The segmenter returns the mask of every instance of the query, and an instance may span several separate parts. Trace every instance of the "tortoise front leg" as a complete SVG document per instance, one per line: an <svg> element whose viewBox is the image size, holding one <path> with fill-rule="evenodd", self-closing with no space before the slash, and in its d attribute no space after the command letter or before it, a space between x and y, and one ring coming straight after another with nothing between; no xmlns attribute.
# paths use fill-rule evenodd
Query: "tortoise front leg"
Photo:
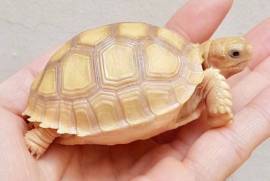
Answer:
<svg viewBox="0 0 270 181"><path fill-rule="evenodd" d="M25 135L25 139L27 147L32 155L38 159L47 149L52 142L53 142L55 138L59 136L56 131L55 129L51 129L43 128L38 127L28 131Z"/></svg>
<svg viewBox="0 0 270 181"><path fill-rule="evenodd" d="M208 112L208 117L210 126L213 127L218 127L223 126L232 121L233 116L232 111L232 97L230 92L230 88L226 81L226 80L222 74L220 74L219 69L210 68L206 70L205 71L205 76L202 84L205 89L204 90L204 95L206 103L206 107Z"/></svg>

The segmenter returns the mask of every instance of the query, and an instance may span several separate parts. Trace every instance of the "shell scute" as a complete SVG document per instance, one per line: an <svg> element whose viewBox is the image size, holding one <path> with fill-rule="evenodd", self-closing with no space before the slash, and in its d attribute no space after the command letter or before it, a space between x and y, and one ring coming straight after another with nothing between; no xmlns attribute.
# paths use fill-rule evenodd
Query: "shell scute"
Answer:
<svg viewBox="0 0 270 181"><path fill-rule="evenodd" d="M137 81L139 77L138 66L137 60L133 48L129 46L118 44L116 43L109 47L104 50L103 49L101 62L102 82L104 87L113 88L111 89L116 89L122 86L127 86Z"/></svg>
<svg viewBox="0 0 270 181"><path fill-rule="evenodd" d="M149 26L143 23L121 23L118 25L118 29L119 35L125 37L134 39L138 39L148 36Z"/></svg>
<svg viewBox="0 0 270 181"><path fill-rule="evenodd" d="M61 134L67 133L72 134L76 134L76 124L73 113L72 103L70 102L65 101L61 101L60 103L59 118L59 126L57 132Z"/></svg>
<svg viewBox="0 0 270 181"><path fill-rule="evenodd" d="M83 32L78 35L77 43L81 45L95 46L103 41L108 37L109 37L110 33L111 33L110 28L109 26L104 26L102 27L89 30Z"/></svg>
<svg viewBox="0 0 270 181"><path fill-rule="evenodd" d="M93 127L91 118L89 117L88 110L90 109L87 101L81 101L74 103L73 107L74 109L74 113L76 121L76 125L77 135L80 136L84 136L89 134L90 130L95 130L91 127Z"/></svg>
<svg viewBox="0 0 270 181"><path fill-rule="evenodd" d="M157 31L157 36L161 38L161 39L165 41L174 47L178 48L180 51L186 44L186 40L182 37L180 36L176 33L164 28L159 28Z"/></svg>
<svg viewBox="0 0 270 181"><path fill-rule="evenodd" d="M41 123L40 126L44 128L49 128L58 129L58 114L59 110L58 109L58 105L59 103L54 101L52 102L47 102L45 106L45 110L44 117L42 120L38 120L42 122Z"/></svg>
<svg viewBox="0 0 270 181"><path fill-rule="evenodd" d="M139 88L134 90L121 92L119 93L119 97L121 104L123 108L123 111L125 115L126 120L129 124L130 125L134 125L150 121L154 119L154 116L149 109L146 103L144 97L143 99L142 93Z"/></svg>
<svg viewBox="0 0 270 181"><path fill-rule="evenodd" d="M123 125L124 124L123 119L122 120L119 111L119 107L117 99L113 94L104 92L95 96L91 102L92 107L97 119L99 126L102 131L109 131L122 127L121 124Z"/></svg>
<svg viewBox="0 0 270 181"><path fill-rule="evenodd" d="M95 79L93 73L94 70L90 56L85 55L76 53L72 53L64 58L62 64L62 74L61 76L62 80L61 93L66 96L74 96L82 94L88 94L92 88L96 86Z"/></svg>
<svg viewBox="0 0 270 181"><path fill-rule="evenodd" d="M68 42L64 44L61 48L57 49L59 50L55 52L50 59L50 62L56 62L62 59L70 50L72 46L72 45L71 41L68 41Z"/></svg>
<svg viewBox="0 0 270 181"><path fill-rule="evenodd" d="M48 68L45 72L42 79L40 84L39 87L38 92L44 95L50 95L48 96L54 95L56 94L57 80L56 69L54 68Z"/></svg>
<svg viewBox="0 0 270 181"><path fill-rule="evenodd" d="M151 78L162 79L167 79L176 76L180 69L180 61L178 56L174 54L168 49L165 48L158 44L154 43L146 47L146 75Z"/></svg>
<svg viewBox="0 0 270 181"><path fill-rule="evenodd" d="M179 105L176 101L176 100L173 93L171 92L173 91L171 87L167 85L145 85L144 87L144 91L148 101L150 108L155 115L161 115L171 111L171 110L176 109Z"/></svg>

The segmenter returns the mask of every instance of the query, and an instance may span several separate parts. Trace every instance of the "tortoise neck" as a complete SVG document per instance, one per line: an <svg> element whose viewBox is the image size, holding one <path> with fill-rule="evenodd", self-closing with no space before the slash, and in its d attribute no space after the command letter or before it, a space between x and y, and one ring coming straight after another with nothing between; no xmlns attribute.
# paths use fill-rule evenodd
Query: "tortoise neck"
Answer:
<svg viewBox="0 0 270 181"><path fill-rule="evenodd" d="M205 42L200 45L200 47L201 55L204 61L203 61L202 65L204 70L210 67L211 66L208 59L209 57L210 48L212 41L213 40L209 40Z"/></svg>

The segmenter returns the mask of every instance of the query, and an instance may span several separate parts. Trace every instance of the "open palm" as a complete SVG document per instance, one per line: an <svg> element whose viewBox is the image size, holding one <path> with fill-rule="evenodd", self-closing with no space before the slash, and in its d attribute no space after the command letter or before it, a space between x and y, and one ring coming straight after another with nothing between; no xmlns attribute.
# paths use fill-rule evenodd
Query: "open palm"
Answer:
<svg viewBox="0 0 270 181"><path fill-rule="evenodd" d="M223 180L237 169L249 156L255 147L270 136L270 104L268 100L270 96L270 20L266 20L249 32L246 36L254 46L254 53L252 61L248 69L236 77L229 81L232 87L234 101L235 121L229 126L209 131L204 119L200 119L178 129L145 141L138 141L127 145L105 146L88 145L80 146L66 146L53 144L42 158L38 160L33 159L26 148L23 137L27 126L20 115L26 105L30 85L36 75L44 66L48 60L48 55L26 67L0 85L0 180L51 180L90 180L97 181L130 180L134 181L195 180L211 181L216 180ZM222 20L231 6L232 0L191 0L170 19L166 26L194 42L201 42L206 40L210 37Z"/></svg>

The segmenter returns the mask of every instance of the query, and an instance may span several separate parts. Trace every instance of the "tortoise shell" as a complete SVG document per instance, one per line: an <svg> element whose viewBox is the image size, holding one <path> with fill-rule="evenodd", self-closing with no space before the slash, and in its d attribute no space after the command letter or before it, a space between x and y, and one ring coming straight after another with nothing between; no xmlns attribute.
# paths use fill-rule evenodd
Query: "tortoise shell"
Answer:
<svg viewBox="0 0 270 181"><path fill-rule="evenodd" d="M29 116L29 122L38 122L40 127L57 129L57 133L79 136L96 136L101 133L115 131L149 123L151 124L159 120L174 120L181 108L193 93L196 87L203 79L202 59L200 55L198 46L193 44L170 30L143 23L118 23L84 31L70 40L51 57L45 69L35 80L32 85L28 104L24 114Z"/></svg>

